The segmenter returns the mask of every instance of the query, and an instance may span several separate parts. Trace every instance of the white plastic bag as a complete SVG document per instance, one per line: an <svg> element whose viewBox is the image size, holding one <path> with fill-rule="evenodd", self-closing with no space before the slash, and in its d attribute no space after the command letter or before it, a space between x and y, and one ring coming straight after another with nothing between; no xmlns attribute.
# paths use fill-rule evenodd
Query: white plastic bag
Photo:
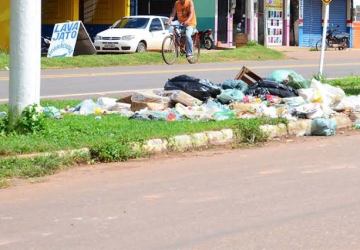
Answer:
<svg viewBox="0 0 360 250"><path fill-rule="evenodd" d="M102 109L109 110L115 106L116 104L117 99L113 98L105 97L101 97L97 99L97 105L99 105Z"/></svg>
<svg viewBox="0 0 360 250"><path fill-rule="evenodd" d="M325 105L332 108L333 107L340 103L342 99L346 96L344 91L340 88L338 87L334 87L328 84L323 84L317 80L313 79L311 83L311 88L315 90L315 95L317 94L321 96L322 102Z"/></svg>
<svg viewBox="0 0 360 250"><path fill-rule="evenodd" d="M301 96L305 101L309 102L313 102L315 94L315 90L313 88L309 88L307 89L300 89L298 90L299 96Z"/></svg>
<svg viewBox="0 0 360 250"><path fill-rule="evenodd" d="M348 96L344 98L343 98L341 102L335 107L335 110L340 111L346 110L350 110L354 112L360 112L360 96Z"/></svg>

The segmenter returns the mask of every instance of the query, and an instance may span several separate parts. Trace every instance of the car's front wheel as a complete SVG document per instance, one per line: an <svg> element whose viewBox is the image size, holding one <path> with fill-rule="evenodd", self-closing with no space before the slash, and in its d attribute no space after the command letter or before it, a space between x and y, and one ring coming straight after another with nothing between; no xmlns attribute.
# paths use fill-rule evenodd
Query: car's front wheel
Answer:
<svg viewBox="0 0 360 250"><path fill-rule="evenodd" d="M139 43L136 50L137 53L142 53L146 52L147 48L146 49L146 45L145 43L141 41L140 43L139 41Z"/></svg>

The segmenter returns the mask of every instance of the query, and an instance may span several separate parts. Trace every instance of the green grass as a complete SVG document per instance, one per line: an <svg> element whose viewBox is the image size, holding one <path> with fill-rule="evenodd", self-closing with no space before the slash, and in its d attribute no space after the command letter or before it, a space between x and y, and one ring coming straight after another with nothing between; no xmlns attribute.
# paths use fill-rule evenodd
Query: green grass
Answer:
<svg viewBox="0 0 360 250"><path fill-rule="evenodd" d="M360 76L348 76L350 77L341 78L333 80L328 81L331 85L340 87L344 90L347 95L359 95L360 93Z"/></svg>
<svg viewBox="0 0 360 250"><path fill-rule="evenodd" d="M11 185L10 180L14 178L35 178L53 174L59 171L73 166L77 164L86 163L90 160L88 156L84 155L78 155L63 157L53 155L51 156L47 156L31 158L16 158L16 157L4 159L0 159L0 189L5 188Z"/></svg>
<svg viewBox="0 0 360 250"><path fill-rule="evenodd" d="M284 119L268 119L264 118L254 119L236 119L224 121L210 121L206 122L180 121L175 122L130 120L118 115L106 115L99 120L92 116L65 115L63 119L57 120L45 118L45 130L32 134L17 134L13 133L0 137L0 188L8 186L12 178L32 178L52 174L62 169L75 165L80 162L102 162L123 161L144 156L144 152L134 149L134 142L141 145L145 140L153 138L167 138L181 134L187 134L212 130L219 130L225 128L233 128L236 132L240 143L256 143L266 140L266 136L260 131L259 126L263 124L273 124L284 123ZM52 152L60 150L79 149L87 146L90 150L90 155L77 155L69 157L59 157L55 155L27 159L15 157L20 154L44 152ZM53 105L59 108L74 105L80 101L68 100L66 101L43 101L41 105ZM7 110L6 105L0 105L0 110Z"/></svg>
<svg viewBox="0 0 360 250"><path fill-rule="evenodd" d="M154 138L166 138L175 135L186 133L193 133L206 130L220 129L233 126L236 121L210 122L198 122L184 121L171 123L160 121L144 121L132 120L116 115L111 115L103 116L101 120L96 120L94 116L83 116L67 115L61 120L46 119L46 127L45 131L36 134L18 135L14 134L1 138L0 147L0 156L14 155L25 153L53 151L67 149L73 149L85 147L94 147L100 142L104 144L120 142L126 140L139 141Z"/></svg>
<svg viewBox="0 0 360 250"><path fill-rule="evenodd" d="M51 68L71 68L94 67L100 67L132 65L164 64L161 53L157 52L147 52L149 53L136 54L114 54L82 56L78 56L70 58L50 58L42 57L42 68L46 69ZM224 62L244 60L275 60L284 58L284 54L278 51L270 49L260 45L249 44L248 46L243 47L232 50L225 50L211 51L207 53L202 53L200 59L200 63L215 62ZM0 70L4 69L9 63L9 55L0 52ZM179 59L178 63L188 63L184 57Z"/></svg>
<svg viewBox="0 0 360 250"><path fill-rule="evenodd" d="M9 58L8 54L5 53L0 51L0 70L4 70L6 66L7 68L9 64Z"/></svg>

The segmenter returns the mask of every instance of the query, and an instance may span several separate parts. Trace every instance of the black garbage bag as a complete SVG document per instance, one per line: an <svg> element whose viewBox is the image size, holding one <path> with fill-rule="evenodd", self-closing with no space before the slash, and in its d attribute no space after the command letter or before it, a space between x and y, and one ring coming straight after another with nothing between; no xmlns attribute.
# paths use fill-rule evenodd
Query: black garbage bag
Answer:
<svg viewBox="0 0 360 250"><path fill-rule="evenodd" d="M273 81L267 80L262 80L264 81L260 81L253 85L249 87L250 88L246 91L246 95L258 96L260 97L269 94L283 98L294 97L299 96L298 91L289 86Z"/></svg>
<svg viewBox="0 0 360 250"><path fill-rule="evenodd" d="M185 75L181 75L170 79L166 82L166 83L164 87L165 90L181 90L194 97L202 101L206 101L208 98L212 97L214 98L221 93L221 87L207 80L203 80L195 78L190 76Z"/></svg>

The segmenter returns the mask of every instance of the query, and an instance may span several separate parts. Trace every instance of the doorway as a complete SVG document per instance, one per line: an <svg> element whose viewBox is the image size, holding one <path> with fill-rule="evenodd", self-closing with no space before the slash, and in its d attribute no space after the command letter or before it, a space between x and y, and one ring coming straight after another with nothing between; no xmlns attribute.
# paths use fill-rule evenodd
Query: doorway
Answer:
<svg viewBox="0 0 360 250"><path fill-rule="evenodd" d="M169 16L173 8L175 1L176 0L138 0L138 15L154 15Z"/></svg>
<svg viewBox="0 0 360 250"><path fill-rule="evenodd" d="M228 42L228 9L229 5L228 0L219 0L218 3L218 22L217 39L219 42L226 43Z"/></svg>
<svg viewBox="0 0 360 250"><path fill-rule="evenodd" d="M298 32L299 22L299 0L293 0L291 1L290 2L290 46L298 46L299 44L299 40L298 36L299 30Z"/></svg>

